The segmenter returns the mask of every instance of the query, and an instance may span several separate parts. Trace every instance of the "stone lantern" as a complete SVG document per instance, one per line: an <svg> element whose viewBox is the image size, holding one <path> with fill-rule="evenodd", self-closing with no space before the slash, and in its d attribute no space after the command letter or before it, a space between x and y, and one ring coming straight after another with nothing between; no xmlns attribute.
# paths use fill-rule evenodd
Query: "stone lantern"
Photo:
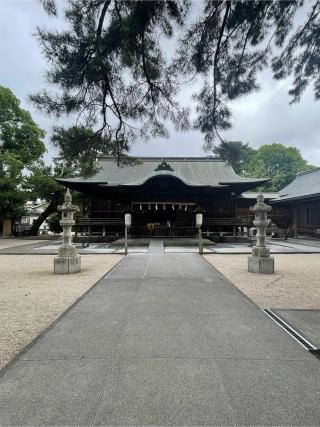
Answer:
<svg viewBox="0 0 320 427"><path fill-rule="evenodd" d="M58 250L58 256L54 258L54 273L59 274L64 274L75 273L80 272L81 266L81 257L77 254L76 249L72 244L72 232L71 234L72 227L75 223L75 220L73 218L74 214L79 211L78 206L72 204L72 197L68 188L65 197L64 202L62 206L58 206L57 210L62 213L60 224L63 230L63 245Z"/></svg>
<svg viewBox="0 0 320 427"><path fill-rule="evenodd" d="M249 209L255 213L255 219L253 223L257 230L257 235L256 233L257 240L256 245L252 249L252 255L248 257L248 270L249 272L270 274L274 273L274 258L270 256L270 250L266 246L266 229L270 222L267 218L267 213L271 211L272 207L264 203L264 198L262 193L260 192L257 197L257 203Z"/></svg>

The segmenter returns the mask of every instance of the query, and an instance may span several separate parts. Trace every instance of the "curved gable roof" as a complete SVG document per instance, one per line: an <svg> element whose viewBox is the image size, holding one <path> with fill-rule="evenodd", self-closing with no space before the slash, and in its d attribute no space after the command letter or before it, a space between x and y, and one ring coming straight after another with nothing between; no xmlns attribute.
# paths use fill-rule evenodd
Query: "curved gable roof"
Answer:
<svg viewBox="0 0 320 427"><path fill-rule="evenodd" d="M152 157L137 159L140 163L131 165L124 165L118 166L113 158L103 158L101 161L101 169L95 176L88 178L80 178L59 179L60 182L67 185L72 183L93 184L105 187L130 186L138 186L142 185L152 178L159 176L172 176L180 180L189 186L223 187L228 185L247 184L251 187L257 186L265 182L265 179L253 179L242 177L236 174L231 166L224 161L213 157L193 158L179 158L173 157L164 159Z"/></svg>

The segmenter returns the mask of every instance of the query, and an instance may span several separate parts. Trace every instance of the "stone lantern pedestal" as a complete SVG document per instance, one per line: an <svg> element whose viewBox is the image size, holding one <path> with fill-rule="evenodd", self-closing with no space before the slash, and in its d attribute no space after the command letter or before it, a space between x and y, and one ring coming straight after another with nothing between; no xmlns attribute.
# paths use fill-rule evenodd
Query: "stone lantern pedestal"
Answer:
<svg viewBox="0 0 320 427"><path fill-rule="evenodd" d="M267 213L271 211L272 207L264 203L264 197L260 192L257 198L257 202L254 206L249 209L255 213L255 219L253 222L254 226L257 228L257 232L256 236L257 240L256 245L252 249L252 255L248 257L248 271L253 273L274 274L274 258L270 256L270 250L266 246L266 229L270 222L267 218Z"/></svg>
<svg viewBox="0 0 320 427"><path fill-rule="evenodd" d="M68 274L77 273L81 271L81 258L79 254L77 254L76 249L72 244L72 227L75 223L73 216L79 209L77 206L72 204L72 198L69 189L68 189L65 195L65 200L63 206L58 206L57 210L62 212L62 217L60 221L60 224L63 230L63 246L58 249L58 256L54 258L54 274Z"/></svg>

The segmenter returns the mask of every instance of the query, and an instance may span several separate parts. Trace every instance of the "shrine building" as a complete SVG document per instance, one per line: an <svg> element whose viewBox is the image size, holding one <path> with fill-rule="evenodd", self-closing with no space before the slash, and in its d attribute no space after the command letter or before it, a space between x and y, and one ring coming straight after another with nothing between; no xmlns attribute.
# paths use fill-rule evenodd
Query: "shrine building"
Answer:
<svg viewBox="0 0 320 427"><path fill-rule="evenodd" d="M237 175L231 166L223 160L213 157L174 157L162 158L158 157L136 158L133 164L117 164L113 158L106 157L101 159L101 169L94 176L87 178L80 177L57 179L65 186L82 194L84 199L81 215L77 218L76 230L81 232L86 231L91 235L99 235L106 236L116 232L119 236L123 233L124 215L128 211L132 213L131 236L196 236L195 213L202 211L204 218L203 229L209 233L234 233L239 230L248 229L252 221L252 216L249 207L255 203L256 194L251 191L265 183L267 179L252 179Z"/></svg>
<svg viewBox="0 0 320 427"><path fill-rule="evenodd" d="M273 210L286 219L286 228L291 231L290 237L307 237L320 238L320 168L314 168L308 171L299 173L295 179L288 185L280 191L277 199L272 201Z"/></svg>

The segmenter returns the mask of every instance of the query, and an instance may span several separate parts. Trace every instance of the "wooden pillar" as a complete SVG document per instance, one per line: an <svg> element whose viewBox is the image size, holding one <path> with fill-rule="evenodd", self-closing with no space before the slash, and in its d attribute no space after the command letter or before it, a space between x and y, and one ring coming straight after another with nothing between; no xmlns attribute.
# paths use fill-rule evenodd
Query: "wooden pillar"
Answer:
<svg viewBox="0 0 320 427"><path fill-rule="evenodd" d="M231 192L232 202L232 215L235 219L236 215L236 197L235 192Z"/></svg>

